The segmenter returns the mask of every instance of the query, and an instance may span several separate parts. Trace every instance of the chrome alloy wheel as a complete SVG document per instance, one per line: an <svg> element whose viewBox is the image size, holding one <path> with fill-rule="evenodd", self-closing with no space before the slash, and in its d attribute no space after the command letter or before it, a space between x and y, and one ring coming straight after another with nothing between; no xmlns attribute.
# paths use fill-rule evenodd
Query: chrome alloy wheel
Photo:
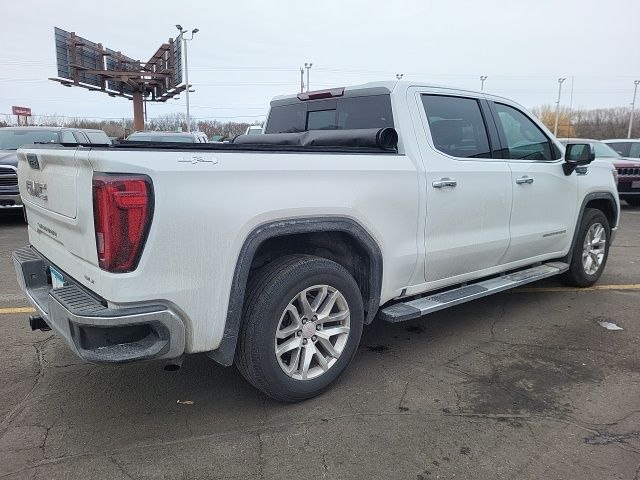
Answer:
<svg viewBox="0 0 640 480"><path fill-rule="evenodd" d="M298 380L309 380L320 376L335 364L346 346L350 329L350 311L345 297L336 289L328 285L315 285L300 292L291 300L283 312L275 332L275 354L281 368L288 376Z"/></svg>
<svg viewBox="0 0 640 480"><path fill-rule="evenodd" d="M594 223L588 230L586 234L583 246L582 261L583 267L586 274L591 275L595 274L601 266L604 259L606 243L606 234L605 229L601 223Z"/></svg>

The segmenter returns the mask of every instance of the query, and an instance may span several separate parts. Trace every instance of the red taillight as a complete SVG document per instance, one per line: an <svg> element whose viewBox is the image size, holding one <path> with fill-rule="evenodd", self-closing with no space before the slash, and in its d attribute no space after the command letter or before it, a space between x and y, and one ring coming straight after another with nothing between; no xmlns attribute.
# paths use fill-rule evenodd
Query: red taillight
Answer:
<svg viewBox="0 0 640 480"><path fill-rule="evenodd" d="M115 273L127 272L135 269L141 254L151 222L153 211L153 191L151 179L144 175L98 174L93 176L93 201L96 244L99 263L100 268Z"/></svg>

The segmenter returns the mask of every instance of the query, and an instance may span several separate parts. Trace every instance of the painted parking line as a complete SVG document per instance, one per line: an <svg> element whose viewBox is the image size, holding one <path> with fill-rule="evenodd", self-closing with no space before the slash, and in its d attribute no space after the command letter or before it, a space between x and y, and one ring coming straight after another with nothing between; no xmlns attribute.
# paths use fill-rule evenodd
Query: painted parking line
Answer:
<svg viewBox="0 0 640 480"><path fill-rule="evenodd" d="M37 311L33 308L29 307L13 307L11 308L0 308L0 314L9 314L28 313L34 313Z"/></svg>
<svg viewBox="0 0 640 480"><path fill-rule="evenodd" d="M634 290L640 290L640 284L613 284L611 285L596 285L584 288L574 287L533 287L517 288L512 291L523 293L546 292L568 292L591 291L611 291Z"/></svg>
<svg viewBox="0 0 640 480"><path fill-rule="evenodd" d="M640 284L614 284L610 285L597 285L590 287L583 288L569 287L539 287L519 288L513 289L514 292L525 293L548 292L567 292L590 291L609 291L640 290ZM36 309L29 307L13 307L9 308L0 308L0 314L36 313Z"/></svg>

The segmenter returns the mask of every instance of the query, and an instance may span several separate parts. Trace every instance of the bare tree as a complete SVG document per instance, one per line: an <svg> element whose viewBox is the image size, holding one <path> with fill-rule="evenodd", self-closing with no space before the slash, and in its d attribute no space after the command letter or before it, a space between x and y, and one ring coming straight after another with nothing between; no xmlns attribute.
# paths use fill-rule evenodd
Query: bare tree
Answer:
<svg viewBox="0 0 640 480"><path fill-rule="evenodd" d="M577 109L570 112L568 108L564 107L560 109L558 137L571 137L601 139L616 138L626 138L630 113L629 108L621 107L594 109ZM555 107L548 105L542 105L531 110L548 128L552 130L555 122ZM640 125L634 125L632 137L636 138L640 137Z"/></svg>

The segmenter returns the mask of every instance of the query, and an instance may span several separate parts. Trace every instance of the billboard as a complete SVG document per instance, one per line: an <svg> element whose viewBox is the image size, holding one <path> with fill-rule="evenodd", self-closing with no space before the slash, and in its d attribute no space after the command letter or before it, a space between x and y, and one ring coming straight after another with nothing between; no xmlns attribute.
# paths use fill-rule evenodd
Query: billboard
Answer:
<svg viewBox="0 0 640 480"><path fill-rule="evenodd" d="M182 49L183 42L182 39L182 32L176 39L173 43L174 61L174 85L179 86L183 84L183 72Z"/></svg>
<svg viewBox="0 0 640 480"><path fill-rule="evenodd" d="M104 70L104 55L101 45L94 43L67 31L54 27L54 32L56 55L58 77L76 82L101 88L104 86L104 82L100 75L93 72Z"/></svg>
<svg viewBox="0 0 640 480"><path fill-rule="evenodd" d="M117 72L139 72L140 62L110 49L106 49L107 56L105 62L105 69L114 74ZM128 97L132 96L135 90L133 86L130 84L114 78L111 78L106 81L106 90L110 92L116 92Z"/></svg>
<svg viewBox="0 0 640 480"><path fill-rule="evenodd" d="M184 89L183 78L182 41L181 35L175 42L171 39L161 45L148 61L144 63L105 47L101 44L90 41L71 32L55 27L54 31L57 71L57 78L51 79L69 86L80 86L93 90L100 90L112 96L120 96L131 99L135 93L140 93L149 101L166 101Z"/></svg>
<svg viewBox="0 0 640 480"><path fill-rule="evenodd" d="M32 115L31 110L32 109L28 107L12 106L12 113L13 115L26 116L30 116Z"/></svg>

